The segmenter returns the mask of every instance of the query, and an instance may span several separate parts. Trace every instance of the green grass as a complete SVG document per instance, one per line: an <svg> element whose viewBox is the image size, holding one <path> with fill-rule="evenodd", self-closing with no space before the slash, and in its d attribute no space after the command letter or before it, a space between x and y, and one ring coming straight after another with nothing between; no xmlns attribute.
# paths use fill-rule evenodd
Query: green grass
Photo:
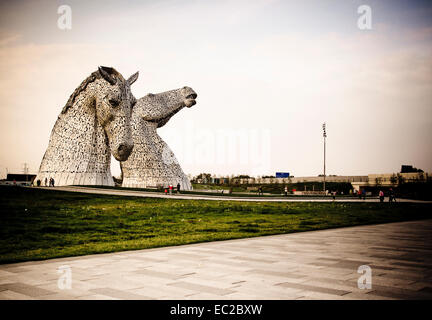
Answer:
<svg viewBox="0 0 432 320"><path fill-rule="evenodd" d="M226 201L181 200L97 195L15 187L0 187L0 263L4 263L119 251L229 239L304 231L347 226L429 218L430 205L417 203L331 203L295 202L291 203L271 202L265 203Z"/></svg>

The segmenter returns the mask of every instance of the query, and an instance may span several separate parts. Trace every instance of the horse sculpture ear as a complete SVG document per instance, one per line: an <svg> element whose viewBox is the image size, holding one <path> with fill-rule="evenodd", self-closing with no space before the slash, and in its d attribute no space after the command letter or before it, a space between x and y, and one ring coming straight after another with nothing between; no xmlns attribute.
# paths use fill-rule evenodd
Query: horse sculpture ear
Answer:
<svg viewBox="0 0 432 320"><path fill-rule="evenodd" d="M98 69L102 77L112 85L113 85L117 82L116 81L115 77L112 76L114 69L109 67L99 66Z"/></svg>
<svg viewBox="0 0 432 320"><path fill-rule="evenodd" d="M127 81L129 85L132 85L138 78L139 74L138 70L137 72L130 76L128 80Z"/></svg>

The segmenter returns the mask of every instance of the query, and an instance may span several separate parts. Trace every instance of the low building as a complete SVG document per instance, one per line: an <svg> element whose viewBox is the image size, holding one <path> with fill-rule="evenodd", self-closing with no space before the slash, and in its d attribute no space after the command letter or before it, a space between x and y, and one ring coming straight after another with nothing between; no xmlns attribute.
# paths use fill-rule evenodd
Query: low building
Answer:
<svg viewBox="0 0 432 320"><path fill-rule="evenodd" d="M351 183L355 190L359 190L370 187L378 187L389 188L398 186L401 182L408 183L421 182L425 182L432 177L432 173L418 172L411 172L407 173L396 173L374 174L369 174L367 181L355 181Z"/></svg>
<svg viewBox="0 0 432 320"><path fill-rule="evenodd" d="M2 184L11 185L31 185L36 176L35 174L9 174L8 172L6 179L2 180Z"/></svg>
<svg viewBox="0 0 432 320"><path fill-rule="evenodd" d="M239 183L258 184L283 184L294 183L317 182L323 182L323 176L308 176L306 177L299 177L277 178L260 178L242 179ZM368 182L368 176L326 176L326 182L338 182L342 183L344 182L348 183L357 182Z"/></svg>

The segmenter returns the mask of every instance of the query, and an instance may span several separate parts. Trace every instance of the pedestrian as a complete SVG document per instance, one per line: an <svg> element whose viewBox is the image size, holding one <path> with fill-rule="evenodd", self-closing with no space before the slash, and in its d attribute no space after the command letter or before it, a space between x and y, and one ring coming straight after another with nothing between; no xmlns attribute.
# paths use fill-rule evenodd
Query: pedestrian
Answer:
<svg viewBox="0 0 432 320"><path fill-rule="evenodd" d="M380 202L383 202L384 200L384 193L381 189L379 192L379 196Z"/></svg>
<svg viewBox="0 0 432 320"><path fill-rule="evenodd" d="M168 193L168 189L166 187L164 190L165 195L169 194Z"/></svg>
<svg viewBox="0 0 432 320"><path fill-rule="evenodd" d="M52 177L50 177L49 180L49 187L53 186L52 185Z"/></svg>
<svg viewBox="0 0 432 320"><path fill-rule="evenodd" d="M44 182L45 180L45 187L49 186L48 185L48 179L46 176Z"/></svg>
<svg viewBox="0 0 432 320"><path fill-rule="evenodd" d="M394 202L392 201L396 202L396 200L393 189L391 188L390 187L389 194L389 202Z"/></svg>
<svg viewBox="0 0 432 320"><path fill-rule="evenodd" d="M55 181L53 177L52 179L52 187L56 186L55 185Z"/></svg>
<svg viewBox="0 0 432 320"><path fill-rule="evenodd" d="M362 194L361 190L359 188L358 192L358 196L361 201Z"/></svg>
<svg viewBox="0 0 432 320"><path fill-rule="evenodd" d="M334 201L336 196L336 191L332 191L332 196Z"/></svg>
<svg viewBox="0 0 432 320"><path fill-rule="evenodd" d="M177 185L177 193L180 193L180 189L181 187L179 182Z"/></svg>
<svg viewBox="0 0 432 320"><path fill-rule="evenodd" d="M171 183L169 186L169 194L172 195L173 190L173 186Z"/></svg>
<svg viewBox="0 0 432 320"><path fill-rule="evenodd" d="M364 188L362 192L363 198L364 201L366 197L366 192Z"/></svg>
<svg viewBox="0 0 432 320"><path fill-rule="evenodd" d="M289 195L288 194L288 188L286 185L284 189L285 196Z"/></svg>

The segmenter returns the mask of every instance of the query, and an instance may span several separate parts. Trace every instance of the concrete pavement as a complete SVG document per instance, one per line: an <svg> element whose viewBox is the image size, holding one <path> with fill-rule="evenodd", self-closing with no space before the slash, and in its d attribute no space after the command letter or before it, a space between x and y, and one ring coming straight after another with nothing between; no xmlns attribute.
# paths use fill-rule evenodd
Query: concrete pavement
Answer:
<svg viewBox="0 0 432 320"><path fill-rule="evenodd" d="M354 227L234 240L143 250L84 256L4 265L0 265L0 299L218 299L432 299L432 220L418 221ZM371 270L371 289L358 289L358 278L363 275L357 272L361 265L369 266ZM71 278L71 289L66 285Z"/></svg>

